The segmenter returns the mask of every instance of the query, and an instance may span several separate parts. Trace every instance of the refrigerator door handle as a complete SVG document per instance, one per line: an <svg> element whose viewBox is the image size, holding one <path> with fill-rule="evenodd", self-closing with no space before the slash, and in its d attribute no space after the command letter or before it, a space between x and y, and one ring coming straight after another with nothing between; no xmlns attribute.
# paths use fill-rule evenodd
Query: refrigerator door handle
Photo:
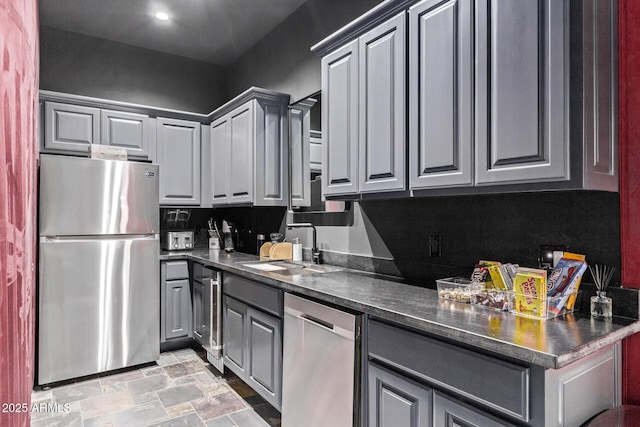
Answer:
<svg viewBox="0 0 640 427"><path fill-rule="evenodd" d="M112 240L116 239L121 240L154 240L160 237L158 234L139 234L135 235L110 235L82 236L40 236L40 243L51 243L58 242L87 241Z"/></svg>

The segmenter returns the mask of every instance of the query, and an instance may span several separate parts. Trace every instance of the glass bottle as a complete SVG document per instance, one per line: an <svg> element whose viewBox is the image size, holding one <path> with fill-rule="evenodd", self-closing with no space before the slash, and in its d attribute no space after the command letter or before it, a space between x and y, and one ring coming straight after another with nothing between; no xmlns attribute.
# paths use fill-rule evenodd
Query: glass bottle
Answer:
<svg viewBox="0 0 640 427"><path fill-rule="evenodd" d="M590 300L590 306L591 316L598 319L608 319L612 317L612 299L606 296L606 291L597 291L596 296L592 296Z"/></svg>

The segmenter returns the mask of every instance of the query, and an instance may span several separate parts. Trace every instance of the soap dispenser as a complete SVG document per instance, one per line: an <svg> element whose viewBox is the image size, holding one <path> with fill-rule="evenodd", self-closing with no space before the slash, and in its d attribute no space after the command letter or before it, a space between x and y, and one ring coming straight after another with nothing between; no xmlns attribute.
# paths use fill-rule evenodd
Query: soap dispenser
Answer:
<svg viewBox="0 0 640 427"><path fill-rule="evenodd" d="M293 238L293 255L292 260L295 261L302 261L302 245L303 244L299 243L299 238L295 238L294 240Z"/></svg>

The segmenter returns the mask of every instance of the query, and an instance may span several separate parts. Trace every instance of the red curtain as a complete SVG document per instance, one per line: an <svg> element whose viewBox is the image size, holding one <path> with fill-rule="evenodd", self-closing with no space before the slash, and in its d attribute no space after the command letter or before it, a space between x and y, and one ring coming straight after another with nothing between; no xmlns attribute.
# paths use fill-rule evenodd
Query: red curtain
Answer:
<svg viewBox="0 0 640 427"><path fill-rule="evenodd" d="M620 144L620 190L622 277L622 283L628 287L640 288L640 0L619 0L619 70L620 130L619 134ZM623 341L623 362L624 368L623 393L624 403L640 404L640 333Z"/></svg>
<svg viewBox="0 0 640 427"><path fill-rule="evenodd" d="M37 119L39 63L37 5L36 0L0 0L0 275L0 402L3 406L0 416L0 426L28 426L30 422L29 406L34 374L34 347L36 232Z"/></svg>

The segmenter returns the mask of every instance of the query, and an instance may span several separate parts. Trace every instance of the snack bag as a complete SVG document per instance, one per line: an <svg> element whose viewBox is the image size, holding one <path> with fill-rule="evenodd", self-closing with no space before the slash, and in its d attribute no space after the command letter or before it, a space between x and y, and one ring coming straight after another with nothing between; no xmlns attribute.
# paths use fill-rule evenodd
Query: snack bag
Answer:
<svg viewBox="0 0 640 427"><path fill-rule="evenodd" d="M566 305L568 309L572 308L575 301L575 295L580 285L582 276L587 268L587 264L584 260L584 255L581 260L578 256L572 256L575 254L565 253L567 255L560 259L550 274L548 281L547 288L548 296L553 298L549 304L549 308L554 314L558 314Z"/></svg>
<svg viewBox="0 0 640 427"><path fill-rule="evenodd" d="M502 272L499 265L492 265L487 267L488 272L491 278L492 283L494 288L498 290L508 290L508 288L503 277Z"/></svg>
<svg viewBox="0 0 640 427"><path fill-rule="evenodd" d="M527 268L519 267L514 280L515 304L515 310L519 313L540 317L546 317L546 297L547 293L546 274L545 270Z"/></svg>

